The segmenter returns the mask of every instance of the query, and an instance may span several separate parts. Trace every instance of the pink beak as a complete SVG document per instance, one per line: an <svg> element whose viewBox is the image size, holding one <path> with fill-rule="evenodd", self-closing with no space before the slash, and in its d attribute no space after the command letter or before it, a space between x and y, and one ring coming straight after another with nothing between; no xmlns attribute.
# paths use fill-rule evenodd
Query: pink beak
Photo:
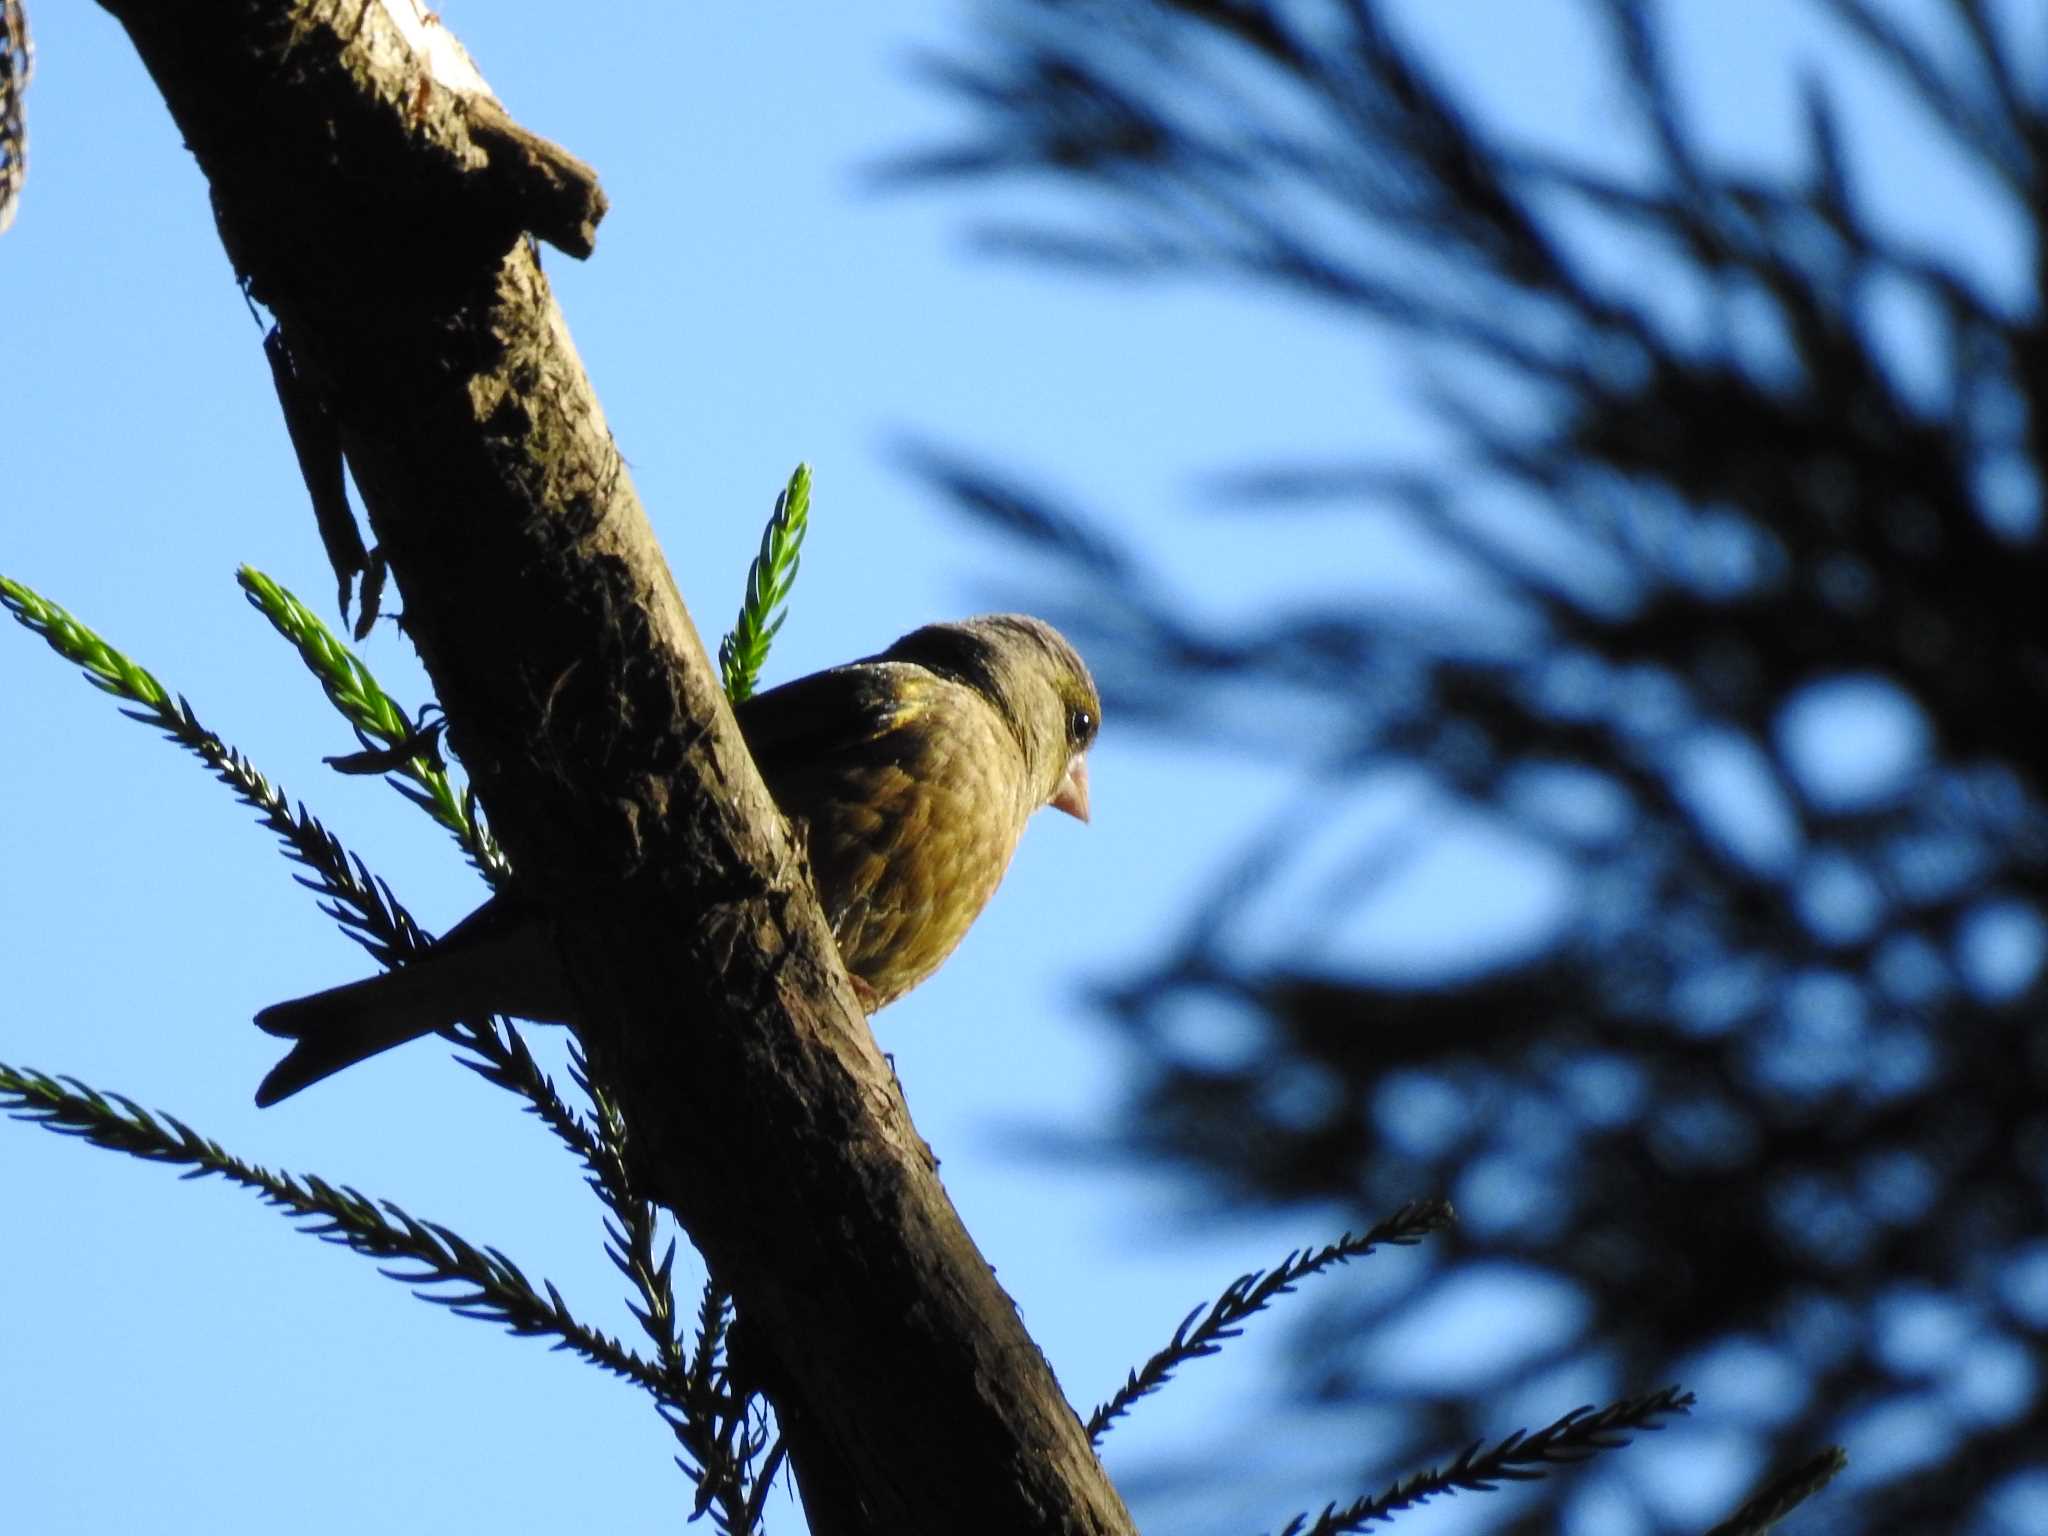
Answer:
<svg viewBox="0 0 2048 1536"><path fill-rule="evenodd" d="M1084 754L1077 754L1070 759L1065 775L1048 803L1053 807L1074 817L1085 824L1090 820L1088 776Z"/></svg>

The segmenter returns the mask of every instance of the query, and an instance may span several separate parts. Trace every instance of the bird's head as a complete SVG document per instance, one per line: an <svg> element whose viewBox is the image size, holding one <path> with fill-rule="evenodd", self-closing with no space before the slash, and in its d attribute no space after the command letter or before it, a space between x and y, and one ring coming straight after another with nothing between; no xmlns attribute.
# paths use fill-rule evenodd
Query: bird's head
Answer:
<svg viewBox="0 0 2048 1536"><path fill-rule="evenodd" d="M914 661L970 685L987 698L1016 737L1024 755L1031 808L1049 805L1086 822L1090 812L1086 755L1097 734L1101 716L1100 698L1089 670L1073 646L1048 623L1024 614L998 614L927 626L902 637L884 653L887 658Z"/></svg>

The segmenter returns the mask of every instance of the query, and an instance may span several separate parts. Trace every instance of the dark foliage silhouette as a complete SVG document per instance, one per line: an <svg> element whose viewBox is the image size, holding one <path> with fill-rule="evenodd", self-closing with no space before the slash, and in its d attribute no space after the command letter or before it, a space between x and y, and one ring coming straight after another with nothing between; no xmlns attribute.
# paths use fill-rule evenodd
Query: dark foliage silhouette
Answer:
<svg viewBox="0 0 2048 1536"><path fill-rule="evenodd" d="M1786 1465L1839 1438L1868 1481L1801 1516L1830 1531L2041 1530L2048 1406L2034 1385L2048 1319L2048 1049L2039 961L2048 855L2039 764L2048 688L2040 492L2048 367L2034 270L1994 293L1976 251L1905 239L1868 211L1871 165L1845 137L1830 78L1879 78L1994 198L2021 251L2048 236L2048 84L2038 43L1976 0L1888 10L1861 0L1812 0L1840 48L1805 84L1805 131L1779 171L1719 164L1689 126L1655 6L1593 0L1643 169L1633 176L1505 138L1371 0L998 0L977 43L928 67L967 115L958 140L887 169L911 183L1050 178L1070 194L1068 222L983 226L993 248L1129 280L1195 277L1258 287L1439 364L1429 398L1459 451L1438 463L1347 461L1236 472L1226 484L1248 523L1323 504L1405 517L1467 580L1458 609L1307 599L1245 630L1212 628L1104 524L1001 473L927 447L920 466L965 507L1063 563L1078 633L1118 714L1199 744L1225 736L1301 762L1300 814L1257 835L1191 910L1177 943L1106 991L1107 1014L1143 1059L1119 1118L1123 1151L1183 1166L1227 1202L1343 1201L1368 1212L1434 1192L1459 1203L1448 1263L1404 1293L1322 1312L1298 1338L1299 1388L1335 1403L1400 1398L1400 1431L1361 1450L1367 1479L1484 1435L1506 1394L1577 1367L1626 1390L1676 1377L1702 1388L1698 1421L1715 1425L1714 1369L1775 1383L1772 1412L1723 1411L1761 1459ZM1305 934L1298 956L1238 943L1255 907L1299 870L1329 797L1395 771L1426 774L1440 798L1566 870L1569 899L1538 952L1427 986L1363 977ZM1473 1266L1505 1262L1566 1279L1588 1307L1584 1328L1475 1387L1421 1395L1383 1375L1370 1346ZM1400 859L1366 851L1327 909L1355 913ZM1547 1483L1501 1528L1548 1532L1572 1488ZM1859 1427L1904 1426L1859 1449Z"/></svg>

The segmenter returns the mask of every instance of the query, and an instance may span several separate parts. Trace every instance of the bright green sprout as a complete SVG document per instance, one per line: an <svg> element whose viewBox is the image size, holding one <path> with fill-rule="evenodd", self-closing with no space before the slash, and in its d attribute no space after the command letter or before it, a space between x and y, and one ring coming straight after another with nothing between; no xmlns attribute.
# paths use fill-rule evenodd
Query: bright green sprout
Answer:
<svg viewBox="0 0 2048 1536"><path fill-rule="evenodd" d="M103 691L144 706L157 722L168 727L177 719L168 691L151 673L128 658L60 607L10 578L0 574L0 605L4 605L23 625L43 637L57 653L84 669L88 681Z"/></svg>
<svg viewBox="0 0 2048 1536"><path fill-rule="evenodd" d="M799 566L801 549L808 525L811 473L808 464L798 464L778 498L763 533L759 553L750 566L743 603L735 625L718 647L721 679L729 701L735 705L752 696L771 645L786 616L786 606Z"/></svg>
<svg viewBox="0 0 2048 1536"><path fill-rule="evenodd" d="M296 596L260 571L244 565L237 578L250 601L297 650L338 711L366 739L386 749L408 750L423 741L420 726L383 690L365 664ZM503 854L475 817L472 798L458 790L445 768L424 751L390 764L394 787L452 833L485 874L504 873Z"/></svg>

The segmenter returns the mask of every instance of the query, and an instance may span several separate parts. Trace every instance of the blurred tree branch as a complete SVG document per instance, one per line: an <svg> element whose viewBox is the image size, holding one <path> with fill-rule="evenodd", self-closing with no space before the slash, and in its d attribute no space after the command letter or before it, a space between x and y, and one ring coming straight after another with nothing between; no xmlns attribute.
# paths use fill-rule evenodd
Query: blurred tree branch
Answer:
<svg viewBox="0 0 2048 1536"><path fill-rule="evenodd" d="M1438 457L1263 465L1217 482L1257 530L1299 508L1350 507L1401 520L1437 548L1461 595L1435 606L1304 598L1239 629L1217 625L1096 519L1000 471L925 446L920 466L967 511L1061 561L1074 596L1059 621L1084 638L1119 716L1300 762L1301 810L1245 846L1163 955L1104 992L1114 1024L1143 1049L1119 1131L1126 1152L1181 1164L1227 1202L1338 1199L1367 1210L1434 1188L1458 1200L1465 1260L1569 1279L1591 1321L1471 1388L1418 1389L1370 1361L1463 1267L1322 1319L1300 1337L1300 1386L1328 1400L1402 1398L1408 1447L1479 1439L1504 1394L1567 1369L1633 1382L1745 1361L1786 1384L1769 1421L1738 1422L1761 1455L1788 1462L1887 1414L1910 1415L1915 1453L1870 1459L1841 1530L1994 1529L2046 1444L2042 1213L2048 1206L2048 1034L2041 1023L2048 857L2038 724L2048 706L2041 492L2048 379L2037 267L1990 280L1981 248L1893 232L1871 209L1870 180L1887 172L1846 133L1832 77L1863 69L1990 195L2017 252L2044 245L2044 86L2025 24L1974 0L1897 11L1856 0L1812 0L1841 53L1802 79L1804 135L1780 171L1723 165L1700 142L1655 5L1588 0L1631 117L1623 154L1594 156L1510 139L1370 0L990 0L981 40L926 67L964 113L954 141L894 161L886 178L916 184L1052 177L1071 214L981 224L986 248L1129 281L1198 276L1316 305L1331 323L1415 348L1447 450ZM1569 896L1538 948L1432 981L1376 977L1314 942L1383 895L1413 849L1397 840L1346 851L1351 875L1287 943L1257 922L1301 878L1336 807L1398 773L1426 775L1436 825L1485 824L1565 874ZM1953 1359L1908 1361L1891 1331L1910 1313L1962 1340ZM1525 1503L1506 1529L1552 1530L1554 1492ZM1368 1477L1401 1460L1399 1437L1373 1445Z"/></svg>

